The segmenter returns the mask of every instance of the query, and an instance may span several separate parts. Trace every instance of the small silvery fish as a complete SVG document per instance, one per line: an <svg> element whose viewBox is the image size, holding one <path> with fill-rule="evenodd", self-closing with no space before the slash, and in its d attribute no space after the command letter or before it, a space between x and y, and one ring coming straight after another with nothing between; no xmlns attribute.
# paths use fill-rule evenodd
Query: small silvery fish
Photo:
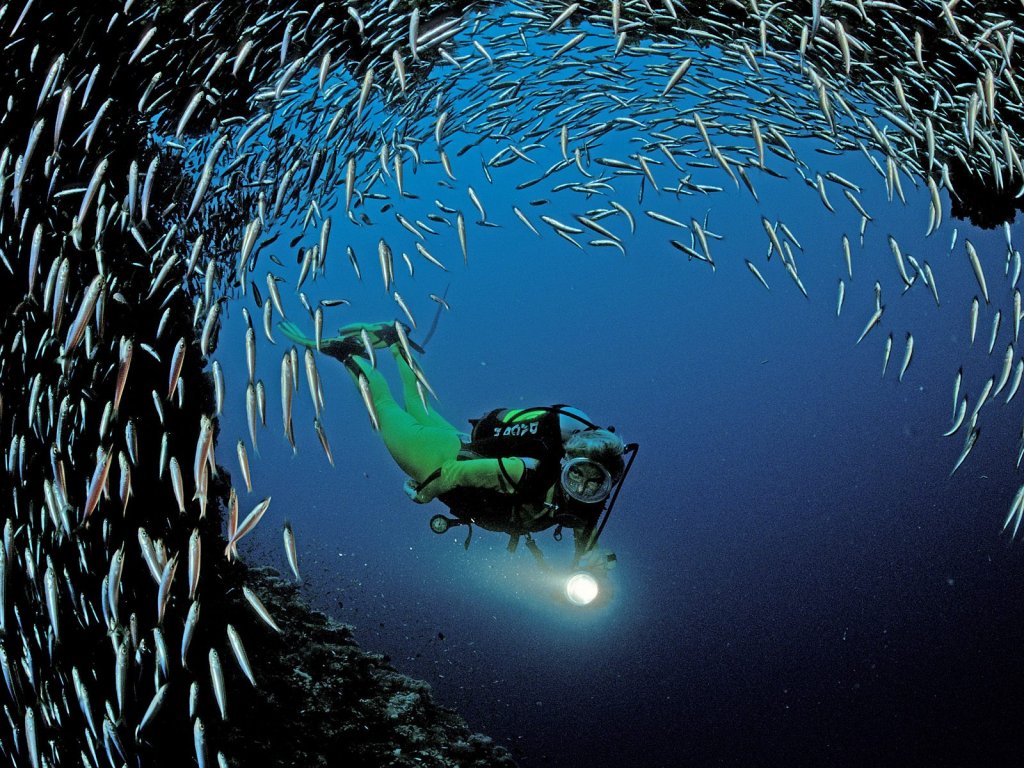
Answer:
<svg viewBox="0 0 1024 768"><path fill-rule="evenodd" d="M286 520L283 525L283 540L286 557L290 567L298 583L302 580L298 569L296 544L293 530L290 521Z"/></svg>

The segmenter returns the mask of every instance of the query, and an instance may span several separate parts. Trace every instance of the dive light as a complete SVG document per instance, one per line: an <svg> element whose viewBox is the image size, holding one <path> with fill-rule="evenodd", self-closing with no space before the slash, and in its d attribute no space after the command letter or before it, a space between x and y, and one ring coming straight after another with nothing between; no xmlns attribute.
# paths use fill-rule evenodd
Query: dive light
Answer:
<svg viewBox="0 0 1024 768"><path fill-rule="evenodd" d="M584 570L571 575L565 584L565 593L569 601L575 605L582 606L590 604L598 596L599 590L598 583L594 576Z"/></svg>

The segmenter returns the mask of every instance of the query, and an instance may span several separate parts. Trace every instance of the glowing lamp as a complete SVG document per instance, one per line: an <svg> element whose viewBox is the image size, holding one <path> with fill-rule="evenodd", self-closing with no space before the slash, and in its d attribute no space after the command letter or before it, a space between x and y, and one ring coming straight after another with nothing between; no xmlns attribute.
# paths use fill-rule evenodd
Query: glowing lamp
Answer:
<svg viewBox="0 0 1024 768"><path fill-rule="evenodd" d="M591 603L597 596L599 591L596 579L588 573L584 572L580 572L573 575L567 580L565 589L567 598L574 604L582 606Z"/></svg>

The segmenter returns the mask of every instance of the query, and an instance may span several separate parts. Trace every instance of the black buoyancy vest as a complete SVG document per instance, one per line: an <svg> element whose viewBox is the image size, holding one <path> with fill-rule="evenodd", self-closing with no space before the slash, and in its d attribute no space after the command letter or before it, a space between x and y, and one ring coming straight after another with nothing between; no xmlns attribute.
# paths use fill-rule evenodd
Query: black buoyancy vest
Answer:
<svg viewBox="0 0 1024 768"><path fill-rule="evenodd" d="M542 462L561 459L562 453L562 444L559 420L559 405L521 409L495 409L478 420L472 420L472 450L482 457L492 458L516 456L534 458Z"/></svg>
<svg viewBox="0 0 1024 768"><path fill-rule="evenodd" d="M560 408L565 406L558 404L524 409L496 409L473 423L471 442L468 449L478 456L485 458L498 458L515 457L536 459L539 466L528 471L517 486L517 495L523 500L538 500L557 480L564 452L559 421Z"/></svg>
<svg viewBox="0 0 1024 768"><path fill-rule="evenodd" d="M557 482L563 450L559 420L559 409L566 406L560 404L523 409L496 409L478 419L470 419L472 427L471 440L460 455L466 458L532 458L538 460L538 466L526 472L515 487L515 494L504 494L491 490L462 488L453 490L441 496L441 501L449 505L457 514L472 509L476 516L495 518L494 522L509 520L516 507L522 504L539 504L543 502L549 488Z"/></svg>

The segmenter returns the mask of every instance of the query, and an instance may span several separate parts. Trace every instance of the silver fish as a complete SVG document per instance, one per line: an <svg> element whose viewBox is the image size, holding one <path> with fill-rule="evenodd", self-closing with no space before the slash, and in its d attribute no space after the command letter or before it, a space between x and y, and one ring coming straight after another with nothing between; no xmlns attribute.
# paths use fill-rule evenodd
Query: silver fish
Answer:
<svg viewBox="0 0 1024 768"><path fill-rule="evenodd" d="M138 528L138 538L141 552L153 579L155 584L159 585L162 574L162 566L159 562L153 542L143 527Z"/></svg>
<svg viewBox="0 0 1024 768"><path fill-rule="evenodd" d="M906 345L905 352L898 379L901 382L911 362L914 348L914 342L912 334L908 332L906 336Z"/></svg>
<svg viewBox="0 0 1024 768"><path fill-rule="evenodd" d="M119 623L118 620L118 606L120 591L120 586L124 563L124 547L122 546L112 557L108 573L107 584L107 590L108 592L107 601L110 607L110 612L115 624Z"/></svg>
<svg viewBox="0 0 1024 768"><path fill-rule="evenodd" d="M170 590L177 567L177 555L164 566L161 577L158 591L157 612L157 624L162 625L163 620L168 602L170 597Z"/></svg>
<svg viewBox="0 0 1024 768"><path fill-rule="evenodd" d="M283 526L283 540L286 556L289 564L298 582L302 580L299 572L297 560L297 549L293 530L290 522L286 520Z"/></svg>
<svg viewBox="0 0 1024 768"><path fill-rule="evenodd" d="M993 376L986 381L981 393L969 420L973 424L975 423L981 408L987 401L993 390L995 383L995 377Z"/></svg>
<svg viewBox="0 0 1024 768"><path fill-rule="evenodd" d="M187 654L198 623L200 611L200 604L194 600L191 604L185 620L182 637L181 652L181 661L182 667L187 668Z"/></svg>
<svg viewBox="0 0 1024 768"><path fill-rule="evenodd" d="M207 764L207 754L205 738L205 728L200 718L196 717L194 723L193 729L194 741L194 747L199 768L206 768Z"/></svg>
<svg viewBox="0 0 1024 768"><path fill-rule="evenodd" d="M102 492L105 487L111 461L113 457L112 452L101 447L97 452L97 462L87 490L87 496L83 510L83 522L88 519L97 506Z"/></svg>
<svg viewBox="0 0 1024 768"><path fill-rule="evenodd" d="M181 371L183 366L186 347L185 339L182 337L176 344L171 360L168 381L168 387L167 400L171 399L178 385Z"/></svg>
<svg viewBox="0 0 1024 768"><path fill-rule="evenodd" d="M292 415L293 382L292 365L292 359L290 354L286 352L282 357L280 379L283 429L286 437L294 452L296 450L293 430Z"/></svg>
<svg viewBox="0 0 1024 768"><path fill-rule="evenodd" d="M247 422L249 429L251 442L256 450L258 450L256 435L257 419L257 401L256 390L253 384L248 383L246 393L246 404Z"/></svg>
<svg viewBox="0 0 1024 768"><path fill-rule="evenodd" d="M33 768L37 768L41 765L37 734L35 722L35 713L33 707L27 707L24 719L26 748L28 752L29 763Z"/></svg>
<svg viewBox="0 0 1024 768"><path fill-rule="evenodd" d="M211 680L216 700L222 719L227 721L227 712L226 689L223 672L218 654L216 648L211 648L208 655Z"/></svg>
<svg viewBox="0 0 1024 768"><path fill-rule="evenodd" d="M403 299L399 293L396 290L393 294L394 299L410 322L413 328L416 328L416 322L411 312Z"/></svg>
<svg viewBox="0 0 1024 768"><path fill-rule="evenodd" d="M193 479L198 488L200 482L200 475L204 471L213 451L213 436L214 432L212 420L204 414L200 419L200 427L194 456ZM215 467L215 462L211 462Z"/></svg>
<svg viewBox="0 0 1024 768"><path fill-rule="evenodd" d="M263 307L263 329L266 337L272 344L276 344L272 334L272 303L269 301L265 301Z"/></svg>
<svg viewBox="0 0 1024 768"><path fill-rule="evenodd" d="M243 586L243 594L247 601L260 618L272 629L279 633L283 633L283 629L278 625L262 602L248 586Z"/></svg>
<svg viewBox="0 0 1024 768"><path fill-rule="evenodd" d="M243 441L239 440L236 446L238 460L247 491L251 493L252 485L250 471L246 450Z"/></svg>
<svg viewBox="0 0 1024 768"><path fill-rule="evenodd" d="M381 238L378 243L378 252L381 269L385 287L385 291L388 291L393 280L393 261L392 250L385 240Z"/></svg>
<svg viewBox="0 0 1024 768"><path fill-rule="evenodd" d="M456 212L456 222L459 241L465 264L468 264L468 240L464 217L461 211Z"/></svg>
<svg viewBox="0 0 1024 768"><path fill-rule="evenodd" d="M670 77L661 95L663 99L678 83L686 73L692 62L691 58L685 58L679 65Z"/></svg>
<svg viewBox="0 0 1024 768"><path fill-rule="evenodd" d="M212 337L216 331L221 305L220 301L215 301L207 314L201 337L201 352L204 357L208 357L211 350Z"/></svg>
<svg viewBox="0 0 1024 768"><path fill-rule="evenodd" d="M173 492L179 509L179 514L185 515L184 489L182 476L179 464L176 457L170 456L168 464L172 487Z"/></svg>
<svg viewBox="0 0 1024 768"><path fill-rule="evenodd" d="M195 190L186 219L190 219L198 210L202 203L206 193L212 180L213 171L220 154L227 142L228 138L226 134L220 136L208 156Z"/></svg>
<svg viewBox="0 0 1024 768"><path fill-rule="evenodd" d="M973 448L977 441L980 431L976 426L969 433L962 451L954 465L950 473L950 477L956 472L966 459L970 452Z"/></svg>
<svg viewBox="0 0 1024 768"><path fill-rule="evenodd" d="M269 295L275 308L282 319L286 319L281 297L277 285L277 279L271 272L267 273L266 283Z"/></svg>
<svg viewBox="0 0 1024 768"><path fill-rule="evenodd" d="M855 343L855 344L859 344L872 328L873 328L877 325L881 318L884 310L884 306L878 306L872 315L869 319L862 332Z"/></svg>
<svg viewBox="0 0 1024 768"><path fill-rule="evenodd" d="M194 529L189 540L189 600L195 600L195 595L198 588L201 564L201 554L202 550L200 533L198 529Z"/></svg>
<svg viewBox="0 0 1024 768"><path fill-rule="evenodd" d="M105 282L103 276L97 275L92 280L84 295L78 311L65 339L64 352L65 357L75 349L84 337L86 328L91 318L101 291Z"/></svg>
<svg viewBox="0 0 1024 768"><path fill-rule="evenodd" d="M246 653L240 635L230 622L227 626L227 632L230 644L240 669L254 688L257 685Z"/></svg>
<svg viewBox="0 0 1024 768"><path fill-rule="evenodd" d="M53 629L54 635L56 642L60 643L60 612L59 595L57 585L57 575L54 570L53 565L48 556L46 569L44 577L45 600L51 628Z"/></svg>
<svg viewBox="0 0 1024 768"><path fill-rule="evenodd" d="M1010 507L1009 512L1004 523L1003 530L1005 531L1011 521L1014 521L1014 527L1010 538L1015 538L1024 515L1024 485L1022 485L1015 495Z"/></svg>
<svg viewBox="0 0 1024 768"><path fill-rule="evenodd" d="M219 416L222 414L225 395L225 386L222 368L218 360L214 360L211 366L211 370L214 386L214 396L215 414Z"/></svg>
<svg viewBox="0 0 1024 768"><path fill-rule="evenodd" d="M142 733L146 727L159 713L163 706L167 693L169 687L169 683L163 683L157 690L150 702L135 731L135 738L138 742Z"/></svg>
<svg viewBox="0 0 1024 768"><path fill-rule="evenodd" d="M267 497L256 505L246 518L238 525L237 529L229 542L229 548L234 548L242 538L256 526L269 507L271 501L271 497Z"/></svg>
<svg viewBox="0 0 1024 768"><path fill-rule="evenodd" d="M1008 346L1004 356L1003 365L997 381L991 395L993 397L997 397L1009 381L1013 367L1014 355L1014 348L1012 342Z"/></svg>
<svg viewBox="0 0 1024 768"><path fill-rule="evenodd" d="M256 360L256 342L255 331L251 326L246 329L245 352L248 374L248 379L250 384L254 381Z"/></svg>
<svg viewBox="0 0 1024 768"><path fill-rule="evenodd" d="M993 318L993 323L990 338L990 342L988 346L988 354L992 354L997 336L1001 325L1001 318L1002 314L1001 310L997 310Z"/></svg>
<svg viewBox="0 0 1024 768"><path fill-rule="evenodd" d="M361 371L357 378L357 384L362 398L370 418L374 431L380 431L379 417L378 418L369 383L365 375Z"/></svg>
<svg viewBox="0 0 1024 768"><path fill-rule="evenodd" d="M260 380L257 380L255 389L256 395L256 403L262 425L266 427L266 393L265 386L261 378Z"/></svg>
<svg viewBox="0 0 1024 768"><path fill-rule="evenodd" d="M965 247L973 270L986 304L989 304L989 296L985 278L979 256L974 246L969 240L965 239Z"/></svg>
<svg viewBox="0 0 1024 768"><path fill-rule="evenodd" d="M129 647L129 642L126 638L119 646L117 650L115 669L115 687L119 713L123 716L125 709L128 687Z"/></svg>
<svg viewBox="0 0 1024 768"><path fill-rule="evenodd" d="M230 542L234 537L238 527L238 500L237 493L232 485L229 492L227 530L227 537ZM236 549L229 545L225 553L229 561L237 554Z"/></svg>
<svg viewBox="0 0 1024 768"><path fill-rule="evenodd" d="M314 418L314 426L318 439L331 466L334 466L333 456L332 453L325 430L319 418Z"/></svg>
<svg viewBox="0 0 1024 768"><path fill-rule="evenodd" d="M318 418L324 406L322 395L322 390L320 380L315 361L313 350L307 347L304 351L304 365L307 382L316 417Z"/></svg>
<svg viewBox="0 0 1024 768"><path fill-rule="evenodd" d="M1005 402L1008 403L1013 399L1021 384L1022 376L1024 373L1024 359L1020 359L1015 366L1008 394Z"/></svg>
<svg viewBox="0 0 1024 768"><path fill-rule="evenodd" d="M97 165L87 187L80 206L79 212L72 230L72 234L75 239L76 244L80 244L80 239L85 218L92 203L96 196L108 167L108 161L105 157Z"/></svg>

